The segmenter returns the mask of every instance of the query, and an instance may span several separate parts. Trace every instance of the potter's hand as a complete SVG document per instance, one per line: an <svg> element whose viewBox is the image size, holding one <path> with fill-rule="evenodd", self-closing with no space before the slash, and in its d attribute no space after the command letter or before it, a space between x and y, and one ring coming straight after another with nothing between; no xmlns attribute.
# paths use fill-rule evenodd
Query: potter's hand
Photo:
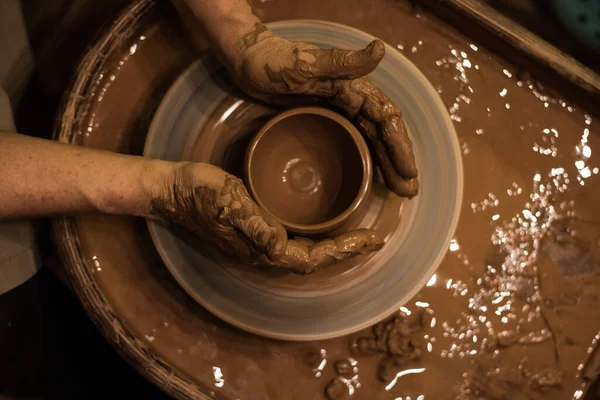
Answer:
<svg viewBox="0 0 600 400"><path fill-rule="evenodd" d="M315 242L315 241L305 238L297 238L288 241L285 253L282 258L271 264L301 274L310 274L325 266L341 261L359 254L368 254L381 248L385 242L377 235L375 231L367 229L360 229L351 232L342 234L336 237Z"/></svg>
<svg viewBox="0 0 600 400"><path fill-rule="evenodd" d="M401 196L412 197L418 193L417 169L411 143L399 109L376 87L363 76L373 71L384 56L385 48L381 41L375 41L362 50L355 51L322 49L305 43L291 42L275 35L267 29L255 15L248 0L183 0L204 28L213 49L235 78L238 85L249 95L266 102L285 106L315 104L324 104L340 109L360 128L371 147L373 155L390 190Z"/></svg>
<svg viewBox="0 0 600 400"><path fill-rule="evenodd" d="M152 197L149 215L179 223L223 252L234 256L246 262L281 267L297 273L311 273L322 267L359 254L367 254L382 247L383 242L375 232L368 230L361 230L318 242L313 242L307 239L288 240L286 232L282 225L253 202L241 180L216 167L206 164L183 163L176 164L172 171L157 185Z"/></svg>
<svg viewBox="0 0 600 400"><path fill-rule="evenodd" d="M260 24L256 24L255 30L244 37L244 49L235 65L234 73L239 86L249 95L266 102L284 105L326 102L345 113L357 125L370 145L387 187L400 196L412 197L418 193L417 170L411 142L399 109L375 86L363 76L374 70L384 56L385 48L381 41L374 41L362 50L354 51L334 49L323 49L307 44L288 41L273 34Z"/></svg>

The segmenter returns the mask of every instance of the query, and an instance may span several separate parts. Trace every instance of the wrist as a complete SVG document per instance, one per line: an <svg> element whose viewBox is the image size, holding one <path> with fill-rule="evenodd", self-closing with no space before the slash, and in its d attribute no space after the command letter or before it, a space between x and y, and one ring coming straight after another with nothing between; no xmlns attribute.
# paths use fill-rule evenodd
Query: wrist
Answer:
<svg viewBox="0 0 600 400"><path fill-rule="evenodd" d="M235 73L238 69L243 59L243 54L248 46L248 40L252 41L254 37L266 31L259 18L254 15L251 5L247 0L208 1L204 0L185 0L186 3L203 26L210 41L221 62L225 65L230 72Z"/></svg>
<svg viewBox="0 0 600 400"><path fill-rule="evenodd" d="M187 162L174 162L159 160L145 160L140 173L138 197L135 203L136 211L135 215L151 218L163 218L162 214L157 212L158 204L168 208L172 207L174 200L175 193L173 193L174 182L182 166L188 164Z"/></svg>
<svg viewBox="0 0 600 400"><path fill-rule="evenodd" d="M117 162L119 171L118 176L108 176L84 182L80 190L88 200L94 212L111 215L129 215L146 217L150 216L151 205L153 200L159 193L163 193L161 188L166 187L169 178L177 163L159 160L152 160L144 158L119 155Z"/></svg>

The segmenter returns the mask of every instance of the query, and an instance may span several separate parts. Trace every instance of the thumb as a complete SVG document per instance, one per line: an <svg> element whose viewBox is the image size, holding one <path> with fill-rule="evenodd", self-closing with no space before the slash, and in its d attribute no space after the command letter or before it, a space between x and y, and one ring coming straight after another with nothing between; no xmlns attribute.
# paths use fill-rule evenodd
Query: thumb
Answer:
<svg viewBox="0 0 600 400"><path fill-rule="evenodd" d="M271 261L275 261L281 258L285 253L288 241L286 230L280 222L268 214L259 209L255 211L259 211L253 216L242 222L239 228L251 245L259 254L264 255Z"/></svg>
<svg viewBox="0 0 600 400"><path fill-rule="evenodd" d="M303 53L308 53L315 57L313 62L310 57L299 55L297 62L300 68L316 78L327 79L355 79L368 74L372 72L383 58L385 54L385 46L381 40L375 40L362 50L323 49L319 48L302 50Z"/></svg>

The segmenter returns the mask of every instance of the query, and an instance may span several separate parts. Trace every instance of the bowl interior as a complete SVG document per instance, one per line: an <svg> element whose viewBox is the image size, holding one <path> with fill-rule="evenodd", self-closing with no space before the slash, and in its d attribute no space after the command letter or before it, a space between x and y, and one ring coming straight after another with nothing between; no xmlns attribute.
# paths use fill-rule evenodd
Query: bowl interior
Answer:
<svg viewBox="0 0 600 400"><path fill-rule="evenodd" d="M362 157L353 134L344 126L328 116L308 111L304 112L300 110L296 113L292 109L292 114L278 116L267 124L258 135L250 147L248 165L248 184L256 200L268 211L285 224L290 225L312 225L325 223L337 217L351 207L359 195L365 172Z"/></svg>

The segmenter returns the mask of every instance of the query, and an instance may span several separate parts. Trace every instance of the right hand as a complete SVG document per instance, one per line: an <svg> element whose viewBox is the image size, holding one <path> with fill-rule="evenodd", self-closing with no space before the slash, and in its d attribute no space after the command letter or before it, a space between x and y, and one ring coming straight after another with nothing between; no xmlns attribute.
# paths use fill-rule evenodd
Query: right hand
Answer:
<svg viewBox="0 0 600 400"><path fill-rule="evenodd" d="M306 43L289 41L274 34L261 24L257 24L254 31L244 37L243 51L228 63L236 66L232 71L239 87L249 95L270 104L280 105L285 107L301 105L327 105L344 113L359 129L370 146L373 158L380 170L387 187L399 196L411 198L417 195L419 189L418 172L412 145L401 111L382 91L365 77L377 67L384 56L385 47L382 41L375 40L362 50L322 49Z"/></svg>
<svg viewBox="0 0 600 400"><path fill-rule="evenodd" d="M301 274L311 273L323 267L360 254L368 254L381 248L385 242L373 230L361 229L317 242L304 238L288 240L287 233L281 223L267 213L252 200L246 188L240 179L212 165L200 163L176 163L168 175L160 180L153 190L149 215L178 223L202 239L217 247L220 251L234 256L245 262L254 264L276 266Z"/></svg>

